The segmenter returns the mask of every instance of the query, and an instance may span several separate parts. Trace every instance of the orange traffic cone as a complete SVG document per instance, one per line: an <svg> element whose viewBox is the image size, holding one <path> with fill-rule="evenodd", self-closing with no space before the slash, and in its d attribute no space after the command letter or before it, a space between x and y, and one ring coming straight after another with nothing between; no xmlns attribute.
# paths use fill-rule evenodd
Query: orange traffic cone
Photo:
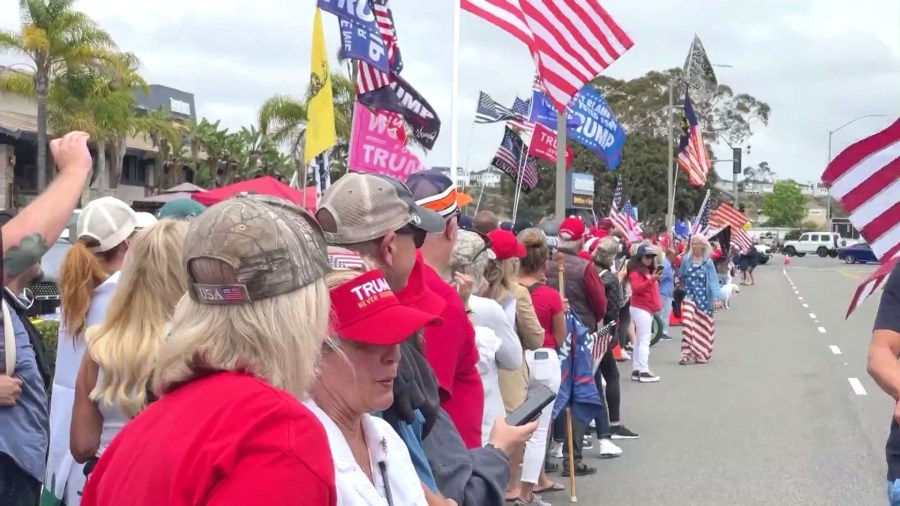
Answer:
<svg viewBox="0 0 900 506"><path fill-rule="evenodd" d="M783 260L784 265L790 265L791 263L791 257L787 255L784 256L784 262Z"/></svg>
<svg viewBox="0 0 900 506"><path fill-rule="evenodd" d="M612 350L614 357L615 360L620 361L622 360L622 351L621 347L618 342L617 340Z"/></svg>
<svg viewBox="0 0 900 506"><path fill-rule="evenodd" d="M674 311L672 311L669 318L670 320L669 325L672 326L678 326L682 324L683 317L677 317Z"/></svg>

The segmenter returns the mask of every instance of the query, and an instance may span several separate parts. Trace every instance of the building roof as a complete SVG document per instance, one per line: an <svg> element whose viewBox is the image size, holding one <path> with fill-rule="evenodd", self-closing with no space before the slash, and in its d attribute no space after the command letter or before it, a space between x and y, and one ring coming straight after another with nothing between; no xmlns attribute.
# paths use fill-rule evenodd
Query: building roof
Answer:
<svg viewBox="0 0 900 506"><path fill-rule="evenodd" d="M0 111L0 132L6 133L14 137L19 137L23 134L36 134L37 130L37 117L32 115L6 111ZM149 137L144 135L130 136L126 139L126 146L131 149L135 149L150 152L155 152L157 151Z"/></svg>

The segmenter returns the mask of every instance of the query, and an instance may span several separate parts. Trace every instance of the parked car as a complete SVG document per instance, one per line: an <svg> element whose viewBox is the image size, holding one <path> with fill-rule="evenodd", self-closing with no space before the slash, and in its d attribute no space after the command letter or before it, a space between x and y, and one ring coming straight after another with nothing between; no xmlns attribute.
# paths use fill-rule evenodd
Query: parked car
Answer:
<svg viewBox="0 0 900 506"><path fill-rule="evenodd" d="M756 251L757 255L757 264L766 264L770 260L772 253L771 247L763 244L755 244L754 247Z"/></svg>
<svg viewBox="0 0 900 506"><path fill-rule="evenodd" d="M854 244L857 240L842 238L838 233L818 232L805 232L796 240L788 240L784 242L783 249L784 253L789 256L804 256L807 254L816 254L821 257L831 256L832 257L837 257L839 248Z"/></svg>
<svg viewBox="0 0 900 506"><path fill-rule="evenodd" d="M865 243L859 243L840 248L838 254L838 258L848 264L872 262L879 262L876 256L869 245Z"/></svg>
<svg viewBox="0 0 900 506"><path fill-rule="evenodd" d="M53 314L60 305L60 291L58 285L61 264L66 254L73 244L70 240L70 236L74 236L78 217L82 210L76 210L71 219L68 227L62 233L60 237L41 259L41 266L43 273L43 280L29 287L34 296L34 303L28 312L29 316L33 316Z"/></svg>

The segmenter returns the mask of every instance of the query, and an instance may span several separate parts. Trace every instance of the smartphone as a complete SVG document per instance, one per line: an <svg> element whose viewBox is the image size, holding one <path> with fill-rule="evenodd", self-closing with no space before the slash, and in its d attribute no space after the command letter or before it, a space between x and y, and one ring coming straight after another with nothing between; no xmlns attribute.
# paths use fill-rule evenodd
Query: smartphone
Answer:
<svg viewBox="0 0 900 506"><path fill-rule="evenodd" d="M657 274L661 274L662 273L664 269L663 266L657 266L656 269L655 268Z"/></svg>
<svg viewBox="0 0 900 506"><path fill-rule="evenodd" d="M507 424L514 426L521 426L529 423L537 419L540 415L543 409L556 399L556 394L552 390L544 386L507 416L505 420Z"/></svg>
<svg viewBox="0 0 900 506"><path fill-rule="evenodd" d="M534 360L544 360L549 359L549 352L547 351L543 351L539 350L534 352Z"/></svg>

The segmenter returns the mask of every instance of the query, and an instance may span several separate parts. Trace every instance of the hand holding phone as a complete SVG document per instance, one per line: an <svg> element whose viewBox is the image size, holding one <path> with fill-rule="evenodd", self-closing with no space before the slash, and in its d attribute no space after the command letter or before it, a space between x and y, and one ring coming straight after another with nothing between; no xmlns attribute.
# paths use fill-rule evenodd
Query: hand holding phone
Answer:
<svg viewBox="0 0 900 506"><path fill-rule="evenodd" d="M540 415L543 409L556 399L556 394L549 388L544 386L506 417L506 423L515 426L521 426L529 423L537 419Z"/></svg>

